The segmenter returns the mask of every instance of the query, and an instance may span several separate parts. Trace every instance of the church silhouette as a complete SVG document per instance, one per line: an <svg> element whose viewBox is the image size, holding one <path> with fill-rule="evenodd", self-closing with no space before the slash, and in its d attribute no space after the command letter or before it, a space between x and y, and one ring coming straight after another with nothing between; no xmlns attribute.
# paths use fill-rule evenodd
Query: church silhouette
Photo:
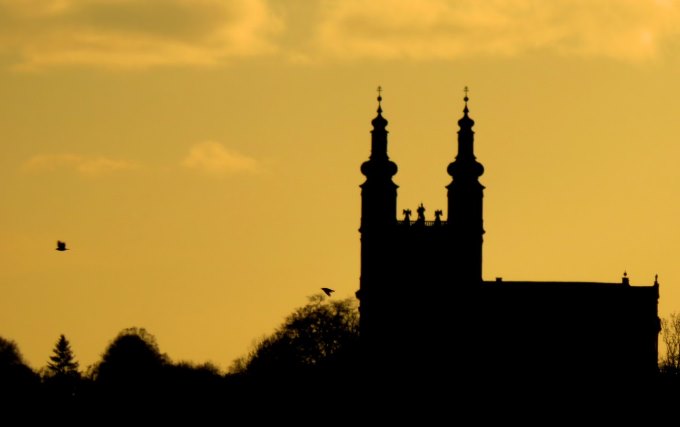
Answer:
<svg viewBox="0 0 680 427"><path fill-rule="evenodd" d="M470 117L468 92L465 87L463 115L459 122L457 154L446 170L453 180L447 186L448 204L445 220L443 211L436 211L433 218L426 218L424 205L417 207L415 219L409 209L397 212L397 184L392 181L399 168L388 156L388 121L383 117L382 100L379 87L377 115L372 121L370 158L360 166L365 179L361 187L361 265L359 290L360 332L365 373L382 381L398 372L401 379L428 382L445 379L451 384L501 385L518 381L557 385L567 382L586 384L638 383L656 376L660 325L658 314L659 285L656 277L652 285L634 287L625 273L619 283L483 280L483 186L479 181L485 170L474 154L474 120Z"/></svg>

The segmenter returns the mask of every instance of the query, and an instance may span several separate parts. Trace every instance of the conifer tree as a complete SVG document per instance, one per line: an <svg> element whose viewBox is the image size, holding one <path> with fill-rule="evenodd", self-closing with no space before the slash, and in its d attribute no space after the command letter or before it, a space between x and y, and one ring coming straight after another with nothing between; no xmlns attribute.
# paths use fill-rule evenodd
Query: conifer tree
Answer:
<svg viewBox="0 0 680 427"><path fill-rule="evenodd" d="M52 376L69 376L73 375L77 376L79 375L78 371L79 363L76 361L69 342L63 334L61 334L57 342L53 351L54 355L50 356L50 361L47 365L47 371Z"/></svg>

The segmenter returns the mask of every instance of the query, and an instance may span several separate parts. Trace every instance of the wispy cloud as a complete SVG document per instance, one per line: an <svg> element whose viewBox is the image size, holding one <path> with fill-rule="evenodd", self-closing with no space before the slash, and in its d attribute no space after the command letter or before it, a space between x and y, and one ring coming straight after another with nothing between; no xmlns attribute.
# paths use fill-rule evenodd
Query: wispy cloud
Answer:
<svg viewBox="0 0 680 427"><path fill-rule="evenodd" d="M209 66L260 55L280 55L296 63L332 61L381 60L452 60L472 56L511 56L538 51L567 55L605 57L628 61L647 61L668 53L680 37L680 0L306 0L300 3L267 0L0 0L0 54L16 60L15 66L22 69L41 69L62 65L116 68L145 68L159 66Z"/></svg>
<svg viewBox="0 0 680 427"><path fill-rule="evenodd" d="M262 171L261 166L257 160L229 149L217 142L209 141L205 141L192 146L187 156L182 163L185 167L207 173L212 174L255 173Z"/></svg>
<svg viewBox="0 0 680 427"><path fill-rule="evenodd" d="M90 157L72 154L51 154L49 155L37 155L27 160L23 165L23 170L31 172L50 172L60 170L71 170L83 175L94 176L124 170L134 169L139 168L137 164L131 161L114 159L101 156L94 157Z"/></svg>
<svg viewBox="0 0 680 427"><path fill-rule="evenodd" d="M14 55L20 62L16 65L27 70L57 65L80 65L125 68L139 68L163 65L211 65L232 57L259 55L276 51L271 37L282 29L282 22L267 5L265 0L0 0L0 51Z"/></svg>
<svg viewBox="0 0 680 427"><path fill-rule="evenodd" d="M369 2L361 0L339 1L327 1L321 13L316 38L318 51L336 58L355 59L361 58L426 60L433 59L452 59L472 55L509 56L537 50L544 50L567 55L600 56L633 61L657 58L665 43L680 36L680 2L672 0L468 0L373 0Z"/></svg>

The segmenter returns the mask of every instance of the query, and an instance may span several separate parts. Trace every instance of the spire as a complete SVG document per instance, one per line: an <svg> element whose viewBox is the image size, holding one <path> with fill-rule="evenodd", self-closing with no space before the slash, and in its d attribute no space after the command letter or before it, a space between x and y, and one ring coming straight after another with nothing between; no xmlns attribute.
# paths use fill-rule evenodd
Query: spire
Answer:
<svg viewBox="0 0 680 427"><path fill-rule="evenodd" d="M396 192L397 186L392 180L398 169L396 164L389 159L387 152L387 138L389 133L386 129L388 122L382 115L382 88L378 86L378 102L377 115L372 121L373 128L371 132L371 152L368 160L362 163L361 171L367 180L361 185L362 191L362 227L381 226L396 222Z"/></svg>
<svg viewBox="0 0 680 427"><path fill-rule="evenodd" d="M469 111L468 107L468 103L469 99L468 94L469 90L466 85L464 89L465 94L464 99L465 104L463 112L464 112L464 115L458 122L459 125L462 131L464 129L469 132L474 133L471 129L474 125L475 122L468 115Z"/></svg>
<svg viewBox="0 0 680 427"><path fill-rule="evenodd" d="M448 166L448 172L454 179L463 176L476 179L483 174L484 170L483 166L477 162L474 153L474 132L472 129L475 123L468 115L469 111L468 104L469 99L468 94L469 90L467 86L464 89L465 94L464 101L463 117L458 122L459 126L458 137L458 153L454 162Z"/></svg>
<svg viewBox="0 0 680 427"><path fill-rule="evenodd" d="M377 161L382 164L382 163L389 164L384 168L380 168L381 173L391 177L397 172L395 164L390 161L387 152L387 136L389 132L386 129L388 122L382 115L382 98L381 94L383 90L381 86L377 87L378 95L377 100L378 102L377 115L372 121L373 129L371 132L372 136L371 141L371 152L369 162L373 161ZM374 167L372 172L367 165L367 169L362 168L362 172L367 176L366 172L371 173L378 170Z"/></svg>

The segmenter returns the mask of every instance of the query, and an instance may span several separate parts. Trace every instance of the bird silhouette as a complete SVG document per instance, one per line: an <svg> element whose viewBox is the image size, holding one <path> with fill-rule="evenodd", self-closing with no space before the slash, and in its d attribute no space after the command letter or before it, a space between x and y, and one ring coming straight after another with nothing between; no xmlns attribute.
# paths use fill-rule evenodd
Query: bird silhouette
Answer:
<svg viewBox="0 0 680 427"><path fill-rule="evenodd" d="M326 295L330 297L333 292L335 292L334 290L326 287L321 288L321 289Z"/></svg>
<svg viewBox="0 0 680 427"><path fill-rule="evenodd" d="M59 251L65 251L70 249L66 248L66 243L61 241L57 241L57 246L56 250Z"/></svg>

